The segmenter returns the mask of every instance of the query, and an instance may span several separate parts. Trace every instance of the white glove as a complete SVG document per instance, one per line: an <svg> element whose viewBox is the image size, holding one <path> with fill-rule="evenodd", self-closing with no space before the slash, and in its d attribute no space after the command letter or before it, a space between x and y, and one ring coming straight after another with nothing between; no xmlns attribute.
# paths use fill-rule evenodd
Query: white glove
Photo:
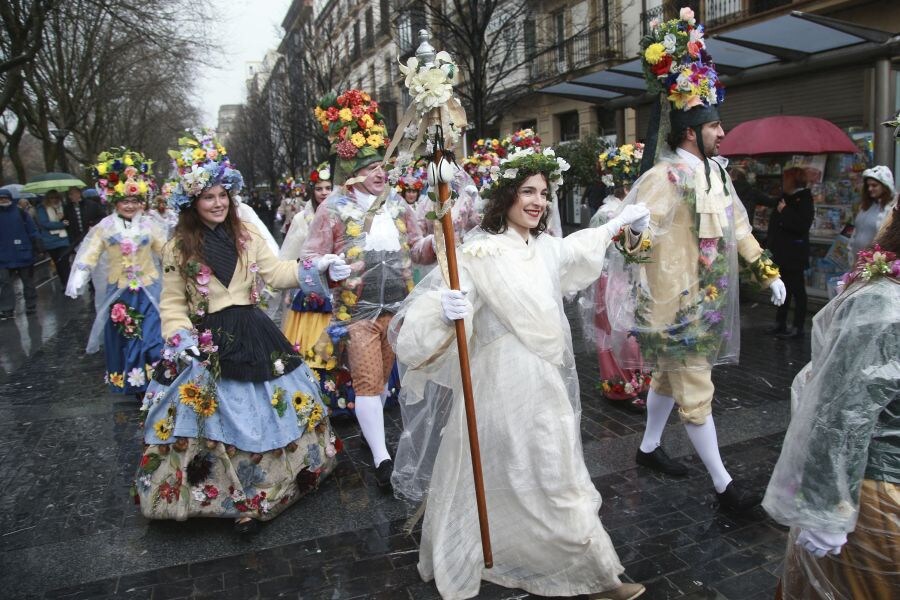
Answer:
<svg viewBox="0 0 900 600"><path fill-rule="evenodd" d="M200 356L200 352L197 346L190 346L181 352L179 356L186 363L190 363L199 358Z"/></svg>
<svg viewBox="0 0 900 600"><path fill-rule="evenodd" d="M638 203L640 204L626 205L620 213L610 220L608 224L614 233L626 225L629 225L632 230L636 233L640 233L644 231L649 224L650 218L650 212L644 203Z"/></svg>
<svg viewBox="0 0 900 600"><path fill-rule="evenodd" d="M65 292L65 295L71 298L77 298L82 292L90 277L90 272L87 270L77 268L72 270L67 285Z"/></svg>
<svg viewBox="0 0 900 600"><path fill-rule="evenodd" d="M349 277L351 273L351 269L344 259L344 255L326 254L319 259L317 266L320 273L328 272L329 279L336 282L341 281Z"/></svg>
<svg viewBox="0 0 900 600"><path fill-rule="evenodd" d="M441 292L441 304L443 312L443 316L446 321L453 321L463 319L470 314L472 308L471 303L467 300L464 292L457 290L445 290Z"/></svg>
<svg viewBox="0 0 900 600"><path fill-rule="evenodd" d="M796 544L800 546L808 552L818 558L821 558L828 554L836 555L840 554L842 547L847 541L847 533L833 533L814 530L801 530L798 536Z"/></svg>
<svg viewBox="0 0 900 600"><path fill-rule="evenodd" d="M770 285L771 299L772 304L779 306L783 304L786 298L786 290L784 284L780 278L773 281Z"/></svg>

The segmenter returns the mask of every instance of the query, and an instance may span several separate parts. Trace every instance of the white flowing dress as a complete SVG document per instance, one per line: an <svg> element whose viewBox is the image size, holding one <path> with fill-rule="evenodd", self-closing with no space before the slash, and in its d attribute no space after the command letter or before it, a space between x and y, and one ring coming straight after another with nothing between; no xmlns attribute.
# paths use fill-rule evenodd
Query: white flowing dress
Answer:
<svg viewBox="0 0 900 600"><path fill-rule="evenodd" d="M461 285L474 309L466 324L494 563L492 570L483 566L472 471L453 328L441 319L440 290L444 288L439 269L432 272L413 292L392 324L396 353L406 369L403 384L404 431L398 448L393 482L397 493L417 501L427 494L418 568L424 580L434 580L443 598L470 598L478 594L481 579L543 596L574 596L618 587L623 568L599 517L601 498L589 476L581 448L579 391L568 322L563 311L562 297L592 284L600 276L611 233L604 227L580 231L563 239L544 234L526 241L515 232L493 235L477 229L468 236L459 256Z"/></svg>

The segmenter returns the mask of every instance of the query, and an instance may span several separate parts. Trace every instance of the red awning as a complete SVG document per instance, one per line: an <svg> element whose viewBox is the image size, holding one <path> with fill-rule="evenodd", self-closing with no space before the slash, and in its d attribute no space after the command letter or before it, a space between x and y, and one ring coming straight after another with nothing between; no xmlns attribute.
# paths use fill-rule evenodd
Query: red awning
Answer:
<svg viewBox="0 0 900 600"><path fill-rule="evenodd" d="M812 154L835 153L854 153L859 149L845 132L831 122L819 118L800 116L774 116L741 123L727 134L720 147L720 154L724 156L745 156L775 154Z"/></svg>

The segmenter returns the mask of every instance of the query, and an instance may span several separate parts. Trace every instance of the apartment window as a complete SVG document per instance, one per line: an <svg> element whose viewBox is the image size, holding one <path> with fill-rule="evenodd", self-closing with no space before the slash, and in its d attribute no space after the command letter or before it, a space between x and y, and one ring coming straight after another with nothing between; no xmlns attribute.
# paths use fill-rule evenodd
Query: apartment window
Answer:
<svg viewBox="0 0 900 600"><path fill-rule="evenodd" d="M385 79L386 85L393 85L394 81L393 70L393 62L390 57L384 58L384 67Z"/></svg>
<svg viewBox="0 0 900 600"><path fill-rule="evenodd" d="M377 84L375 68L374 64L370 64L369 69L370 88L372 91L372 93L377 93Z"/></svg>
<svg viewBox="0 0 900 600"><path fill-rule="evenodd" d="M523 24L523 35L525 54L525 58L527 59L535 55L537 51L537 43L536 24L534 18L528 17Z"/></svg>
<svg viewBox="0 0 900 600"><path fill-rule="evenodd" d="M358 59L361 53L360 40L360 24L358 21L354 23L353 30L353 58Z"/></svg>
<svg viewBox="0 0 900 600"><path fill-rule="evenodd" d="M398 19L398 45L401 55L410 52L412 49L412 41L413 37L412 28L412 24L410 16L408 12L407 12L400 15Z"/></svg>
<svg viewBox="0 0 900 600"><path fill-rule="evenodd" d="M366 9L365 18L365 40L367 48L372 48L374 45L374 23L373 10L371 6Z"/></svg>
<svg viewBox="0 0 900 600"><path fill-rule="evenodd" d="M518 124L518 129L531 129L535 131L537 130L537 121L534 119L530 119L532 120L523 121Z"/></svg>
<svg viewBox="0 0 900 600"><path fill-rule="evenodd" d="M380 32L383 34L390 34L390 0L380 0Z"/></svg>
<svg viewBox="0 0 900 600"><path fill-rule="evenodd" d="M559 11L553 15L557 62L563 63L566 59L565 36L565 11Z"/></svg>
<svg viewBox="0 0 900 600"><path fill-rule="evenodd" d="M560 128L560 141L563 142L578 140L580 136L579 127L579 119L577 110L557 115Z"/></svg>

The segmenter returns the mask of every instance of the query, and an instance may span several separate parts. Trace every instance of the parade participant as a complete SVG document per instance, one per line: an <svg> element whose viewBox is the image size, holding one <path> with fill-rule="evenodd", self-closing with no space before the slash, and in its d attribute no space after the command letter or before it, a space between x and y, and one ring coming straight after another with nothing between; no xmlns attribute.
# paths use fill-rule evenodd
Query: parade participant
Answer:
<svg viewBox="0 0 900 600"><path fill-rule="evenodd" d="M172 236L178 221L178 216L175 211L169 208L169 200L177 182L165 182L159 193L150 200L151 208L147 211L147 215L155 221L166 233L168 239Z"/></svg>
<svg viewBox="0 0 900 600"><path fill-rule="evenodd" d="M40 235L31 216L15 204L10 190L0 188L0 320L10 319L14 317L16 301L16 295L13 285L13 278L18 276L22 283L26 310L26 314L30 315L36 313L37 293L34 281L34 265L36 253L40 247Z"/></svg>
<svg viewBox="0 0 900 600"><path fill-rule="evenodd" d="M159 361L162 344L158 301L160 296L161 274L157 266L159 256L166 241L166 233L151 219L141 214L141 208L150 189L151 162L138 152L120 148L101 153L92 169L103 203L113 206L114 212L89 230L81 243L73 264L73 272L66 289L66 295L76 299L87 288L92 272L105 272L105 281L99 280L95 283L97 315L86 348L88 354L98 351L102 342L106 360L106 382L113 393L136 394L139 399L143 398L153 366Z"/></svg>
<svg viewBox="0 0 900 600"><path fill-rule="evenodd" d="M863 171L863 183L859 210L854 219L854 229L850 242L850 255L854 261L859 251L869 247L890 210L894 197L895 192L893 175L889 167L879 165Z"/></svg>
<svg viewBox="0 0 900 600"><path fill-rule="evenodd" d="M604 397L618 407L624 407L633 412L645 413L646 395L649 387L650 373L641 368L640 351L635 338L629 338L621 352L627 354L628 362L637 367L624 369L617 364L613 351L610 336L611 331L605 303L609 277L604 273L594 286L578 302L590 307L584 323L584 329L595 342L601 380L599 386ZM608 195L590 220L590 227L602 226L622 210L622 200L638 175L643 152L643 143L625 145L602 152L598 159L601 181L612 193Z"/></svg>
<svg viewBox="0 0 900 600"><path fill-rule="evenodd" d="M460 291L448 290L438 269L417 286L391 324L392 340L401 364L406 367L401 396L404 423L393 481L398 494L420 502L427 493L418 568L424 580L434 580L442 598L469 598L478 595L481 579L543 596L587 595L591 598L632 599L644 592L643 586L619 581L624 570L597 513L602 499L591 482L582 451L580 431L580 396L570 333L562 298L593 283L601 274L607 245L621 227L645 228L648 216L646 207L630 206L603 227L582 230L563 239L547 235L548 213L568 165L549 148L540 154L529 148L503 159L486 194L488 200L481 228L470 233L459 254ZM486 570L482 561L471 460L464 415L459 365L455 349L453 320L465 319L494 566Z"/></svg>
<svg viewBox="0 0 900 600"><path fill-rule="evenodd" d="M780 306L786 293L776 269L754 238L747 215L717 154L724 135L717 109L725 95L706 50L702 26L696 24L691 8L682 8L679 17L658 25L642 43L642 61L650 89L660 93L660 125L672 127L666 140L658 140L658 130L649 131L643 165L653 164L636 182L624 203L645 202L651 211L651 226L639 237L626 230L616 238L625 254L611 258L607 303L618 362L627 369L634 366L621 351L628 338L636 335L645 368L652 368L652 381L647 403L647 426L636 457L638 464L671 475L686 475L686 467L668 457L659 444L669 415L676 403L687 434L710 476L721 508L740 511L758 504L759 496L735 483L722 462L711 408L714 390L710 376L713 365L737 362L739 353L738 256L747 263L758 285L771 289L773 303Z"/></svg>
<svg viewBox="0 0 900 600"><path fill-rule="evenodd" d="M797 374L792 386L792 416L779 457L762 505L776 521L791 528L781 583L782 598L798 600L812 598L886 600L900 597L900 580L897 576L900 502L900 298L900 211L894 209L875 241L876 247L860 252L855 268L846 276L844 289L813 318L811 361Z"/></svg>
<svg viewBox="0 0 900 600"><path fill-rule="evenodd" d="M202 129L180 140L184 147L175 152L179 183L172 196L172 208L180 214L174 237L165 247L163 295L160 303L165 349L145 401L144 451L134 488L146 518L183 520L195 516L234 518L237 532L253 532L259 521L272 519L312 488L332 470L340 444L332 432L315 377L274 324L256 306L260 297L258 277L277 288L297 288L300 278L316 271L316 265L277 260L255 226L239 219L233 198L242 188L242 175L230 164L224 147Z"/></svg>
<svg viewBox="0 0 900 600"><path fill-rule="evenodd" d="M331 139L336 157L335 184L342 184L316 212L303 252L306 258L316 261L327 284L318 278L304 279L300 288L306 296L313 293L326 297L328 285L334 285L335 322L331 332L335 338L346 333L349 337L348 358L355 394L355 415L372 454L377 482L382 489L389 488L392 463L384 437L383 399L387 396L385 387L394 364L394 356L386 337L387 326L400 303L413 288L412 261L428 264L436 259L431 239L423 238L414 213L403 199L388 190L385 195L386 175L381 164L385 150L385 127L376 103L364 91L350 90L336 97L328 96L315 108L316 116Z"/></svg>
<svg viewBox="0 0 900 600"><path fill-rule="evenodd" d="M296 185L293 177L289 177L278 186L283 198L276 211L275 220L279 223L282 240L286 236L292 224L294 217L301 212L306 204L303 200L302 195L302 185Z"/></svg>

